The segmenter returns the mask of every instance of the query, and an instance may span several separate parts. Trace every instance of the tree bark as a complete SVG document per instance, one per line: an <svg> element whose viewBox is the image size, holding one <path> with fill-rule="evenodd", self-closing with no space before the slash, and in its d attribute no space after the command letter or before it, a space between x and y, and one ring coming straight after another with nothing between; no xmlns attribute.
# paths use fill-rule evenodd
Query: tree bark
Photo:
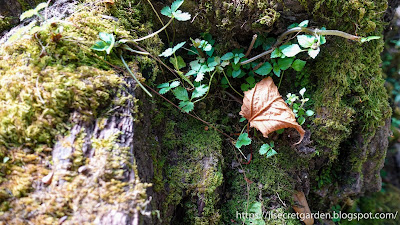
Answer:
<svg viewBox="0 0 400 225"><path fill-rule="evenodd" d="M236 211L245 212L253 202L262 202L264 210L290 210L291 195L295 190L306 193L312 211L327 210L333 204L381 189L380 171L385 158L390 128L390 111L379 65L383 40L362 44L330 37L315 61L307 63L304 73L287 72L280 88L282 96L306 86L312 100L316 117L309 121L304 140L300 145L293 145L297 133L287 129L283 134L271 134L267 141L275 140L278 155L271 159L260 156L255 149L245 149L254 156L249 164L240 161L236 149L217 132L207 125L188 117L159 98L149 99L138 90L133 79L125 77L123 85L110 87L110 100L103 100L101 91L88 92L89 100L77 108L68 108L68 133L61 126L53 129L59 131L44 153L26 144L3 143L0 154L3 159L11 158L10 151L17 155L25 165L4 163L0 183L1 219L7 223L62 224L80 224L84 223L107 224L201 224L240 223L235 216ZM181 9L192 14L192 22L170 27L170 34L174 33L176 41L195 39L202 32L210 32L219 45L219 53L247 47L255 33L263 33L275 37L284 32L291 23L309 19L311 26L326 27L364 36L383 34L384 24L383 14L387 1L381 0L368 4L357 1L232 1L202 1L185 1ZM128 36L126 24L142 24L129 17L121 17L120 6L125 12L151 12L148 5L141 5L134 0L93 5L118 18L117 24L101 27L89 27L92 17L106 23L110 18L94 17L95 13L72 18L73 9L66 16L68 23L73 23L79 34L86 35L87 40L66 36L65 40L73 43L96 42L98 32L120 32ZM196 106L196 114L230 133L240 132L237 112L241 105L230 101L228 95L216 88L214 95ZM47 54L31 54L40 59L27 62L35 73L37 65L43 66L41 58L56 58L60 68L56 72L70 75L68 65L73 64L73 70L85 63L94 70L108 71L101 57L85 57L90 53L74 54L67 51L51 52L51 46L61 47L62 43L45 43L33 42L37 49L47 48ZM24 171L35 167L35 178L19 197L9 184L16 176L11 168ZM139 77L140 71L150 82L163 83L170 74L154 77L158 69L153 63L133 71ZM17 1L1 1L0 15L18 17L23 8ZM84 104L94 107L90 95L107 103L87 117L82 115ZM116 64L114 74L121 76L124 70L112 54L105 59ZM158 1L153 3L158 12L167 4ZM158 39L148 43L149 49L160 44ZM72 3L68 1L57 1L54 5L64 6ZM34 94L40 86L38 81L30 91ZM15 48L27 55L32 49ZM12 56L0 54L0 60L5 61ZM11 129L15 124L4 124L2 129ZM131 56L136 61L155 61ZM83 79L83 87L94 81ZM162 25L153 17L154 27ZM2 63L0 69L11 70ZM27 160L34 155L36 162ZM279 224L289 221L272 221ZM81 99L74 99L72 106ZM54 30L46 30L50 34L54 34ZM85 45L73 45L83 49ZM28 5L33 6L34 2L28 1ZM42 40L37 36L30 39ZM16 45L24 45L20 40ZM252 55L259 53L253 50Z"/></svg>

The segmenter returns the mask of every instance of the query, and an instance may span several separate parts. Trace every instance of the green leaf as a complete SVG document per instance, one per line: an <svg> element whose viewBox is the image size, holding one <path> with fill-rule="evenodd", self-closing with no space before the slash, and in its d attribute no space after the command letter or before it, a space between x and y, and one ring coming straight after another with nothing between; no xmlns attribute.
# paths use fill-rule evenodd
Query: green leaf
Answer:
<svg viewBox="0 0 400 225"><path fill-rule="evenodd" d="M299 59L297 59L293 62L292 67L293 69L297 71L299 71L303 70L304 67L306 63L307 62Z"/></svg>
<svg viewBox="0 0 400 225"><path fill-rule="evenodd" d="M183 111L188 113L194 109L194 103L189 101L181 101L179 104L179 106Z"/></svg>
<svg viewBox="0 0 400 225"><path fill-rule="evenodd" d="M244 84L241 84L241 90L244 92L249 90L250 89L250 85L246 83L242 83Z"/></svg>
<svg viewBox="0 0 400 225"><path fill-rule="evenodd" d="M180 82L178 81L174 81L170 84L170 88L172 89L179 86L180 84Z"/></svg>
<svg viewBox="0 0 400 225"><path fill-rule="evenodd" d="M172 63L170 64L173 64L176 70L179 70L185 67L186 67L186 63L185 63L183 58L180 56L176 56L178 57L172 57L168 60Z"/></svg>
<svg viewBox="0 0 400 225"><path fill-rule="evenodd" d="M109 46L108 44L103 41L98 41L90 48L97 51L106 51L106 50Z"/></svg>
<svg viewBox="0 0 400 225"><path fill-rule="evenodd" d="M309 20L305 20L301 22L298 26L299 27L307 27L309 23Z"/></svg>
<svg viewBox="0 0 400 225"><path fill-rule="evenodd" d="M318 41L317 38L311 35L299 35L297 36L298 42L299 43L301 47L305 48L309 48L313 46L313 44L317 42Z"/></svg>
<svg viewBox="0 0 400 225"><path fill-rule="evenodd" d="M372 40L380 39L382 37L378 36L371 36L367 37L361 38L360 42L362 43L371 41Z"/></svg>
<svg viewBox="0 0 400 225"><path fill-rule="evenodd" d="M283 55L280 49L278 48L276 48L271 54L271 58L279 58Z"/></svg>
<svg viewBox="0 0 400 225"><path fill-rule="evenodd" d="M162 14L168 17L172 17L172 11L170 7L168 6L164 7L161 11L161 15Z"/></svg>
<svg viewBox="0 0 400 225"><path fill-rule="evenodd" d="M267 153L266 158L269 158L277 154L277 152L275 150L271 148Z"/></svg>
<svg viewBox="0 0 400 225"><path fill-rule="evenodd" d="M310 110L307 110L306 113L307 117L308 115L309 117L314 115L314 111Z"/></svg>
<svg viewBox="0 0 400 225"><path fill-rule="evenodd" d="M186 42L182 42L178 44L172 48L169 48L167 49L161 54L158 56L168 57L175 53L175 52L183 46Z"/></svg>
<svg viewBox="0 0 400 225"><path fill-rule="evenodd" d="M243 53L239 53L241 54L235 54L234 61L235 64L238 64L241 58L245 56Z"/></svg>
<svg viewBox="0 0 400 225"><path fill-rule="evenodd" d="M240 149L243 145L246 146L251 144L251 139L249 138L247 133L242 133L238 138L236 142L236 147Z"/></svg>
<svg viewBox="0 0 400 225"><path fill-rule="evenodd" d="M276 63L274 63L273 67L273 71L276 76L279 77L280 77L281 74L281 70L278 64Z"/></svg>
<svg viewBox="0 0 400 225"><path fill-rule="evenodd" d="M302 51L298 44L293 44L288 46L283 49L282 48L282 52L285 56L289 57L292 57L296 55Z"/></svg>
<svg viewBox="0 0 400 225"><path fill-rule="evenodd" d="M27 18L29 18L37 14L38 13L35 9L31 9L31 10L26 11L20 15L20 20L22 21Z"/></svg>
<svg viewBox="0 0 400 225"><path fill-rule="evenodd" d="M240 75L242 71L239 69L237 70L233 70L232 75L233 78L235 78L239 76L240 76Z"/></svg>
<svg viewBox="0 0 400 225"><path fill-rule="evenodd" d="M298 122L301 127L302 123L303 125L305 121L305 118L302 116L301 116L298 118Z"/></svg>
<svg viewBox="0 0 400 225"><path fill-rule="evenodd" d="M231 52L229 52L225 54L221 57L221 60L226 61L232 59L234 56L235 55Z"/></svg>
<svg viewBox="0 0 400 225"><path fill-rule="evenodd" d="M179 7L183 4L184 0L178 0L174 1L171 5L171 9L173 13L174 12L177 11Z"/></svg>
<svg viewBox="0 0 400 225"><path fill-rule="evenodd" d="M176 98L182 101L189 101L188 93L186 89L182 87L178 87L174 89L173 92Z"/></svg>
<svg viewBox="0 0 400 225"><path fill-rule="evenodd" d="M244 122L246 119L247 118L241 117L239 121L240 122Z"/></svg>
<svg viewBox="0 0 400 225"><path fill-rule="evenodd" d="M246 78L246 80L250 85L255 84L255 78L251 76L250 76Z"/></svg>
<svg viewBox="0 0 400 225"><path fill-rule="evenodd" d="M299 26L299 24L298 23L294 23L290 25L289 24L288 29L294 28Z"/></svg>
<svg viewBox="0 0 400 225"><path fill-rule="evenodd" d="M165 88L170 86L168 82L160 84L156 87L159 88Z"/></svg>
<svg viewBox="0 0 400 225"><path fill-rule="evenodd" d="M186 12L182 12L181 10L177 10L176 12L172 12L172 14L174 17L176 19L180 21L185 21L190 20L191 16L190 14Z"/></svg>
<svg viewBox="0 0 400 225"><path fill-rule="evenodd" d="M267 144L264 144L260 147L259 152L260 155L262 155L266 154L271 147L270 148L269 144L265 143Z"/></svg>
<svg viewBox="0 0 400 225"><path fill-rule="evenodd" d="M207 85L202 84L201 86L196 87L192 94L192 98L191 96L192 99L196 98L200 98L201 97L205 94L206 94L209 88Z"/></svg>
<svg viewBox="0 0 400 225"><path fill-rule="evenodd" d="M292 57L288 58L282 58L278 59L278 64L281 70L287 70L292 64L294 60L294 58Z"/></svg>
<svg viewBox="0 0 400 225"><path fill-rule="evenodd" d="M179 49L184 46L186 42L182 42L180 43L179 43L175 46L173 48L173 53L174 53Z"/></svg>
<svg viewBox="0 0 400 225"><path fill-rule="evenodd" d="M256 73L260 75L263 75L264 76L269 74L272 70L272 66L269 62L265 62L261 67L254 71Z"/></svg>
<svg viewBox="0 0 400 225"><path fill-rule="evenodd" d="M275 132L278 134L282 134L284 132L284 128L280 129Z"/></svg>
<svg viewBox="0 0 400 225"><path fill-rule="evenodd" d="M308 49L308 55L314 59L315 59L318 54L319 54L320 50L319 46L318 48L314 50L315 49Z"/></svg>
<svg viewBox="0 0 400 225"><path fill-rule="evenodd" d="M99 32L99 38L105 42L110 45L114 43L115 41L114 35L109 33L101 32Z"/></svg>
<svg viewBox="0 0 400 225"><path fill-rule="evenodd" d="M39 26L36 26L34 27L28 32L32 35L41 30L43 28Z"/></svg>

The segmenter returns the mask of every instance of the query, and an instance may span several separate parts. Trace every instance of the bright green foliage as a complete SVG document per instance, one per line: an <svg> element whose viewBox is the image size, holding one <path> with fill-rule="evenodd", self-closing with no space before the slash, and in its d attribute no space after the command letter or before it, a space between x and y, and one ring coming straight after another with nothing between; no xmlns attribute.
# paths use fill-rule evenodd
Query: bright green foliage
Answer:
<svg viewBox="0 0 400 225"><path fill-rule="evenodd" d="M97 41L91 48L94 50L99 51L104 51L108 54L110 54L115 44L115 38L113 34L106 33L104 32L100 32L99 35L99 39L100 37L101 41Z"/></svg>
<svg viewBox="0 0 400 225"><path fill-rule="evenodd" d="M274 147L274 142L272 141L271 140L270 144L264 143L266 144L264 144L260 147L259 152L260 155L265 155L266 153L266 158L269 158L278 153L274 150L275 145Z"/></svg>
<svg viewBox="0 0 400 225"><path fill-rule="evenodd" d="M310 117L314 115L314 111L310 110L306 110L304 104L309 101L309 98L305 98L304 96L306 89L302 88L299 92L301 99L298 95L289 93L287 95L287 100L285 101L292 109L299 124L300 125L304 124L306 120L305 116Z"/></svg>
<svg viewBox="0 0 400 225"><path fill-rule="evenodd" d="M180 82L179 84L179 81L175 81L170 84L168 83L169 82L161 84L156 87L160 88L162 89L158 92L161 94L164 94L171 90L172 89L179 86Z"/></svg>
<svg viewBox="0 0 400 225"><path fill-rule="evenodd" d="M293 69L297 71L301 71L304 67L306 63L307 62L299 59L297 59L293 62L292 67Z"/></svg>
<svg viewBox="0 0 400 225"><path fill-rule="evenodd" d="M161 11L161 15L162 14L171 18L174 18L180 21L186 21L190 19L191 17L191 15L189 13L183 12L180 10L177 9L182 5L184 1L182 0L177 0L172 3L171 7L168 6L164 7Z"/></svg>
<svg viewBox="0 0 400 225"><path fill-rule="evenodd" d="M26 11L20 15L20 20L22 21L27 18L29 18L33 16L35 16L35 15L40 17L39 11L40 11L48 6L48 4L44 2L45 3L41 3L37 5L35 9L31 9Z"/></svg>
<svg viewBox="0 0 400 225"><path fill-rule="evenodd" d="M182 42L178 44L172 48L169 48L167 49L161 54L158 56L168 57L172 55L179 49L184 46L186 42Z"/></svg>
<svg viewBox="0 0 400 225"><path fill-rule="evenodd" d="M239 150L242 146L246 146L251 144L251 140L248 136L248 133L242 133L239 137L236 142L236 145L235 145Z"/></svg>
<svg viewBox="0 0 400 225"><path fill-rule="evenodd" d="M257 74L265 76L269 74L272 70L272 66L269 62L265 62L261 67L256 70L255 69L255 73L257 73Z"/></svg>
<svg viewBox="0 0 400 225"><path fill-rule="evenodd" d="M186 64L184 60L181 56L177 56L177 57L170 58L169 60L171 64L174 64L172 65L176 68L175 69L179 71L181 69L187 66L186 65Z"/></svg>
<svg viewBox="0 0 400 225"><path fill-rule="evenodd" d="M177 99L182 101L179 104L179 105L182 109L185 112L189 112L193 110L194 108L194 104L192 101L193 99L202 97L205 93L206 94L209 88L209 87L203 84L195 88L191 97L190 99L189 96L188 92L185 88L181 87L176 87L173 91L174 94Z"/></svg>
<svg viewBox="0 0 400 225"><path fill-rule="evenodd" d="M203 84L199 86L195 88L195 89L192 94L191 99L198 98L199 98L206 94L209 88L205 85Z"/></svg>
<svg viewBox="0 0 400 225"><path fill-rule="evenodd" d="M253 88L255 86L256 82L255 83L255 78L251 76L250 76L246 78L246 82L248 83L242 83L241 88L243 92Z"/></svg>
<svg viewBox="0 0 400 225"><path fill-rule="evenodd" d="M368 36L370 37L361 38L361 42L360 40L361 43L368 42L372 40L376 40L382 38L379 36Z"/></svg>
<svg viewBox="0 0 400 225"><path fill-rule="evenodd" d="M318 41L317 37L316 37L312 35L298 35L297 38L299 45L304 48L309 48L313 47L314 44L318 42Z"/></svg>
<svg viewBox="0 0 400 225"><path fill-rule="evenodd" d="M252 217L247 218L244 220L246 225L264 225L266 224L264 220L263 221L263 216L262 203L260 202L254 202L250 204L248 210L248 215L255 215Z"/></svg>
<svg viewBox="0 0 400 225"><path fill-rule="evenodd" d="M285 46L282 50L281 48L282 54L283 54L287 57L292 57L296 55L302 51L298 44L293 44L291 45Z"/></svg>

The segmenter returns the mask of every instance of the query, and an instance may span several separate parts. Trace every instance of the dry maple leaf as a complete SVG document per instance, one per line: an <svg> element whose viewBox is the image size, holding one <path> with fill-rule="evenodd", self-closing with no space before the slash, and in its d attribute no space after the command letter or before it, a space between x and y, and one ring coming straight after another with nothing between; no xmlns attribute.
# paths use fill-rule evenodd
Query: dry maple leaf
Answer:
<svg viewBox="0 0 400 225"><path fill-rule="evenodd" d="M284 101L278 91L278 90L271 77L267 77L256 84L254 88L245 92L240 114L250 122L250 126L255 128L262 132L264 137L268 137L268 134L283 128L294 128L300 133L300 140L297 144L301 142L304 136L305 132L297 122L294 114Z"/></svg>

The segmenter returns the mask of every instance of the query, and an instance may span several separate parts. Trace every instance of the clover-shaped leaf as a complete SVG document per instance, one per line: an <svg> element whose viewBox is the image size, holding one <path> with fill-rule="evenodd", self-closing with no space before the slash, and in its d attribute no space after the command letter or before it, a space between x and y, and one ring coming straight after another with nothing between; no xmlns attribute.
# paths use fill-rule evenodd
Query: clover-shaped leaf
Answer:
<svg viewBox="0 0 400 225"><path fill-rule="evenodd" d="M168 57L172 55L179 49L184 46L184 44L187 42L183 42L179 43L175 46L173 48L169 48L167 49L161 54L158 56Z"/></svg>
<svg viewBox="0 0 400 225"><path fill-rule="evenodd" d="M242 133L239 137L236 142L236 145L235 146L240 149L243 146L250 145L251 143L251 139L249 138L247 133Z"/></svg>
<svg viewBox="0 0 400 225"><path fill-rule="evenodd" d="M171 90L172 89L179 86L179 81L173 81L170 85L168 82L166 83L161 84L157 86L157 88L161 88L159 92L160 94L164 94Z"/></svg>
<svg viewBox="0 0 400 225"><path fill-rule="evenodd" d="M171 7L167 6L165 7L161 10L161 14L162 14L171 18L173 17L174 18L180 21L186 21L190 19L191 17L191 15L189 13L183 12L180 10L177 9L182 5L184 1L182 0L175 0L171 5Z"/></svg>

